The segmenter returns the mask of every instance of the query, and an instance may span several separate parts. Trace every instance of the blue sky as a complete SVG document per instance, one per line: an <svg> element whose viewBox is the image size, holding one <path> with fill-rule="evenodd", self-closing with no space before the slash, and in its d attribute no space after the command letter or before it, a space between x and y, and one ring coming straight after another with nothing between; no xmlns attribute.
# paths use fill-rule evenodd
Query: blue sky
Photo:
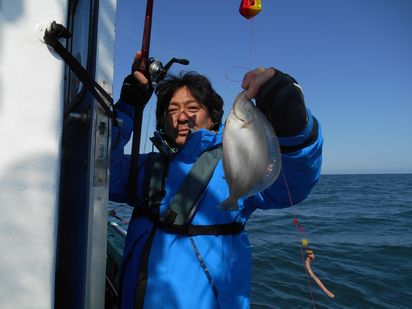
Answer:
<svg viewBox="0 0 412 309"><path fill-rule="evenodd" d="M150 54L165 63L172 57L187 58L191 62L188 67L177 65L170 71L175 73L181 70L194 70L207 76L225 101L225 118L236 95L240 90L240 81L246 71L238 67L272 66L290 74L296 78L303 88L307 105L321 123L325 140L322 173L412 173L412 2L408 0L342 0L338 1L318 0L309 1L299 0L280 1L274 0L262 0L262 12L251 21L244 19L238 12L240 0L210 1L176 0L154 0L154 8ZM130 65L135 52L140 49L146 0L118 0L116 39L115 80L114 97L118 98L122 80L130 71ZM155 101L153 97L145 111L142 135L143 141L154 129ZM149 141L144 149L148 152L151 148Z"/></svg>

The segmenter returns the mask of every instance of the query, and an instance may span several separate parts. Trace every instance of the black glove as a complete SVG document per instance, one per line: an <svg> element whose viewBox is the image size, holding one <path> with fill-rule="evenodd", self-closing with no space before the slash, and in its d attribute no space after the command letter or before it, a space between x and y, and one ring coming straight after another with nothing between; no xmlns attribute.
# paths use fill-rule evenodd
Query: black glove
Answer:
<svg viewBox="0 0 412 309"><path fill-rule="evenodd" d="M148 87L140 83L134 78L132 74L129 74L124 80L121 91L120 97L122 101L133 106L144 105L148 102L153 92L153 88L150 86Z"/></svg>
<svg viewBox="0 0 412 309"><path fill-rule="evenodd" d="M278 136L292 136L297 134L305 128L307 121L307 114L302 91L295 79L287 74L275 69L275 75L263 85L256 97L256 105L266 116L272 124L275 131Z"/></svg>

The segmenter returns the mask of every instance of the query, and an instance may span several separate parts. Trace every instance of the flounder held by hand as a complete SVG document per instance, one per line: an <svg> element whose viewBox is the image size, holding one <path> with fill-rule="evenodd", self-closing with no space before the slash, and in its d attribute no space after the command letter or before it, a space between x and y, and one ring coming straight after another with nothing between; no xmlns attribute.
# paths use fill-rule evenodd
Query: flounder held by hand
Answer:
<svg viewBox="0 0 412 309"><path fill-rule="evenodd" d="M246 198L264 190L272 184L276 180L279 175L281 167L281 155L278 140L271 124L264 115L246 96L246 92L241 92L237 97L228 116L223 133L223 166L225 175L229 188L230 196L222 203L221 208L225 210L234 210L238 209L237 200L242 197Z"/></svg>

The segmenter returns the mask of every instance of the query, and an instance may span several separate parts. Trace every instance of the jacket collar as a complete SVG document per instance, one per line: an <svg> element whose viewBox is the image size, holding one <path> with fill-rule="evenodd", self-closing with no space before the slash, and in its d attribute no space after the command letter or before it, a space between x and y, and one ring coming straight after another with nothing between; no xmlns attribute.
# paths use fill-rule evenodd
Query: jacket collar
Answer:
<svg viewBox="0 0 412 309"><path fill-rule="evenodd" d="M176 158L183 161L188 162L192 162L196 161L203 152L214 147L218 146L222 144L222 140L223 124L222 124L217 132L204 129L200 129L191 133L188 137L186 142L183 146L178 152Z"/></svg>

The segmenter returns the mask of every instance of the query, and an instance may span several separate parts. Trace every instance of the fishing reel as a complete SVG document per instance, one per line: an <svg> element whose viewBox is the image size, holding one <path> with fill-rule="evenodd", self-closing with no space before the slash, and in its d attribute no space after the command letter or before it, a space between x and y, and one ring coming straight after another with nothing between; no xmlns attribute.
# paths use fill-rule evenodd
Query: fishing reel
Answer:
<svg viewBox="0 0 412 309"><path fill-rule="evenodd" d="M176 63L184 65L188 65L190 60L184 59L172 58L164 67L162 63L162 62L152 57L148 59L149 66L148 64L148 73L150 82L152 87L155 88L160 81L164 79L168 71L173 64Z"/></svg>

